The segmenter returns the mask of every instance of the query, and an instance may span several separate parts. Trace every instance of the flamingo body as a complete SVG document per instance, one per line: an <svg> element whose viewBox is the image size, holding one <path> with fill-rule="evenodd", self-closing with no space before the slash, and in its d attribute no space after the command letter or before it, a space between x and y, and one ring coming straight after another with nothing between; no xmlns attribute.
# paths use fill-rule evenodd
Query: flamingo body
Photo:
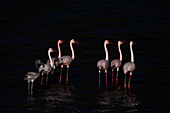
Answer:
<svg viewBox="0 0 170 113"><path fill-rule="evenodd" d="M133 72L134 71L136 67L134 62L128 62L126 63L125 63L123 67L124 73L131 72Z"/></svg>
<svg viewBox="0 0 170 113"><path fill-rule="evenodd" d="M36 79L40 76L40 73L32 72L27 72L24 76L24 80L30 81L34 81Z"/></svg>
<svg viewBox="0 0 170 113"><path fill-rule="evenodd" d="M99 70L106 70L108 68L109 64L110 63L106 60L100 60L97 62L97 66Z"/></svg>
<svg viewBox="0 0 170 113"><path fill-rule="evenodd" d="M110 63L112 69L119 68L120 67L122 62L121 63L120 59L115 59L111 61L111 65Z"/></svg>
<svg viewBox="0 0 170 113"><path fill-rule="evenodd" d="M30 82L32 82L31 87L31 96L33 93L33 84L34 80L38 78L40 75L40 73L32 72L26 72L28 73L24 74L23 78L25 78L23 79L28 81L28 96L30 93Z"/></svg>
<svg viewBox="0 0 170 113"><path fill-rule="evenodd" d="M59 61L60 64L63 65L70 65L73 60L71 56L62 56Z"/></svg>

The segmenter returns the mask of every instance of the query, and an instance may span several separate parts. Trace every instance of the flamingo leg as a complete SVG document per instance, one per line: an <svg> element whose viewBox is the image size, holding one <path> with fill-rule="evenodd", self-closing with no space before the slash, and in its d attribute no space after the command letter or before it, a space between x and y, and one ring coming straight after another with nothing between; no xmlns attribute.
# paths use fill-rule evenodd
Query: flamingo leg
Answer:
<svg viewBox="0 0 170 113"><path fill-rule="evenodd" d="M60 76L59 85L61 83L62 75L63 65L61 65L61 69Z"/></svg>
<svg viewBox="0 0 170 113"><path fill-rule="evenodd" d="M51 73L53 76L54 70L54 69L52 69Z"/></svg>
<svg viewBox="0 0 170 113"><path fill-rule="evenodd" d="M125 75L124 86L125 91L126 89L126 73Z"/></svg>
<svg viewBox="0 0 170 113"><path fill-rule="evenodd" d="M41 81L41 85L43 85L43 72L42 74Z"/></svg>
<svg viewBox="0 0 170 113"><path fill-rule="evenodd" d="M31 90L31 95L33 95L33 81L32 79Z"/></svg>
<svg viewBox="0 0 170 113"><path fill-rule="evenodd" d="M112 69L112 84L113 86L114 78L114 69Z"/></svg>
<svg viewBox="0 0 170 113"><path fill-rule="evenodd" d="M30 95L30 81L28 81L28 95Z"/></svg>
<svg viewBox="0 0 170 113"><path fill-rule="evenodd" d="M107 84L107 70L105 70L105 74L106 80L106 87L108 87Z"/></svg>
<svg viewBox="0 0 170 113"><path fill-rule="evenodd" d="M116 79L116 85L118 85L118 76L119 68L117 68L117 72Z"/></svg>
<svg viewBox="0 0 170 113"><path fill-rule="evenodd" d="M130 86L131 78L132 73L130 73L128 85L128 89L130 90Z"/></svg>
<svg viewBox="0 0 170 113"><path fill-rule="evenodd" d="M69 66L67 66L67 71L66 80L67 85L68 83L68 76Z"/></svg>
<svg viewBox="0 0 170 113"><path fill-rule="evenodd" d="M99 89L100 87L100 75L101 71L99 69Z"/></svg>
<svg viewBox="0 0 170 113"><path fill-rule="evenodd" d="M46 81L46 85L48 85L48 75L47 73Z"/></svg>

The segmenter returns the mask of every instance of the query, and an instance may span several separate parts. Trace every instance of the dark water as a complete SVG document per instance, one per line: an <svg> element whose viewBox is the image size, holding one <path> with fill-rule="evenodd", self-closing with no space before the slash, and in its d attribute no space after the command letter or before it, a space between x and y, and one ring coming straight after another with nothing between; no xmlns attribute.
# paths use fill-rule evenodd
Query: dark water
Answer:
<svg viewBox="0 0 170 113"><path fill-rule="evenodd" d="M1 27L0 39L0 112L15 112L19 111L28 112L86 112L157 112L161 113L170 111L170 67L169 65L170 57L169 53L170 49L168 40L170 36L170 31L169 27L170 19L169 12L170 2L167 0L103 0L81 0L81 2L77 0L62 0L45 2L39 1L29 2L22 2L12 0L10 1L5 1L0 3L0 29ZM68 42L73 38L79 41L80 46L74 46L76 58L70 67L69 78L69 86L65 85L65 75L63 79L62 85L58 85L60 69L57 69L48 87L40 87L40 79L36 79L35 83L33 97L27 96L27 82L21 79L21 76L26 72L31 70L35 72L34 62L39 58L45 61L48 59L47 53L48 47L56 48L57 40L63 39ZM128 41L133 40L137 43L134 47L135 61L137 67L132 78L132 87L131 91L124 92L123 87L124 75L121 67L119 75L119 86L111 86L111 69L108 70L109 78L109 88L105 89L105 80L103 75L102 78L102 88L98 90L98 72L96 66L97 61L105 57L103 46L103 43L105 39L113 40L114 44L113 46L108 46L110 60L114 59L119 57L117 46L117 40L124 40ZM123 59L123 63L130 61L129 45L122 45ZM71 54L68 43L61 46L62 51L62 55ZM63 74L64 76L66 73L66 69Z"/></svg>

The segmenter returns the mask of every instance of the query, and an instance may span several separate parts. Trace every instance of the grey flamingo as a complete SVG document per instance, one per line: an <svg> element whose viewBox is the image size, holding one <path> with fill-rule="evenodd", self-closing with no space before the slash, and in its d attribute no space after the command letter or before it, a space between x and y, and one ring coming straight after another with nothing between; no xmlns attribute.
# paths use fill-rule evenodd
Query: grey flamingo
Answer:
<svg viewBox="0 0 170 113"><path fill-rule="evenodd" d="M106 56L104 61L104 58L103 60L99 60L97 63L97 65L99 72L99 89L100 87L100 76L101 70L105 70L106 84L107 87L107 69L109 65L109 60L108 51L106 45L109 44L113 44L111 41L107 40L105 40L104 45L105 52Z"/></svg>
<svg viewBox="0 0 170 113"><path fill-rule="evenodd" d="M40 75L39 71L38 73L34 72L29 72L25 73L23 77L25 81L26 79L28 82L28 95L32 94L31 95L34 93L33 92L33 84L34 80L38 78ZM31 93L30 90L30 82L32 82L31 87Z"/></svg>
<svg viewBox="0 0 170 113"><path fill-rule="evenodd" d="M58 58L52 58L53 64L54 62L53 68L51 72L53 75L53 73L55 69L59 64L59 58L61 58L61 53L60 44L65 43L63 42L67 43L66 42L65 40L58 40L58 44L57 42L58 48ZM50 64L50 58L47 62L47 64ZM55 49L54 51L57 53Z"/></svg>
<svg viewBox="0 0 170 113"><path fill-rule="evenodd" d="M61 83L62 75L63 66L67 66L67 72L66 79L67 85L68 83L68 76L69 66L73 60L74 60L75 56L72 44L74 43L78 43L76 44L79 45L79 43L73 39L70 41L70 47L72 52L72 56L62 56L59 60L60 65L61 63L61 71L60 76L59 85Z"/></svg>
<svg viewBox="0 0 170 113"><path fill-rule="evenodd" d="M38 68L40 73L41 72L42 72L41 83L42 86L43 84L43 75L46 74L47 75L46 80L46 85L48 85L48 76L52 69L54 64L53 63L52 59L50 55L51 52L55 52L54 51L51 47L50 49L49 47L48 54L50 60L50 64L46 63L48 64L44 64L41 60L38 59L35 63L36 68ZM38 66L39 65L41 66Z"/></svg>
<svg viewBox="0 0 170 113"><path fill-rule="evenodd" d="M134 56L133 52L132 47L133 44L137 44L132 41L130 43L131 59L131 62L128 62L124 64L123 68L124 74L125 72L125 76L124 87L126 91L126 76L129 71L130 73L128 85L128 89L130 90L130 84L132 72L134 71L136 67L134 61Z"/></svg>
<svg viewBox="0 0 170 113"><path fill-rule="evenodd" d="M118 48L120 56L120 59L116 59L112 60L110 64L112 69L112 84L113 86L114 76L113 78L114 74L113 76L114 70L115 69L117 68L116 83L117 86L118 82L118 75L119 69L121 65L122 61L122 54L120 46L126 41L118 41Z"/></svg>

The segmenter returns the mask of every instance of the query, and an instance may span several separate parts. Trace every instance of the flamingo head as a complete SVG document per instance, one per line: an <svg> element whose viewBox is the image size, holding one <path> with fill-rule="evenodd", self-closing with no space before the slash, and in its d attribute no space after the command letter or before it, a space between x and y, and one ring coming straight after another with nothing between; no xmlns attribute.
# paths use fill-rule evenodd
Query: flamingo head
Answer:
<svg viewBox="0 0 170 113"><path fill-rule="evenodd" d="M74 39L73 39L69 42L73 43L77 43L75 44L79 45L78 41L77 41Z"/></svg>
<svg viewBox="0 0 170 113"><path fill-rule="evenodd" d="M65 43L67 42L64 40L58 40L58 44Z"/></svg>
<svg viewBox="0 0 170 113"><path fill-rule="evenodd" d="M133 44L137 44L135 42L131 41L130 42L131 47Z"/></svg>
<svg viewBox="0 0 170 113"><path fill-rule="evenodd" d="M108 40L105 40L105 44L112 44L113 46L113 42Z"/></svg>
<svg viewBox="0 0 170 113"><path fill-rule="evenodd" d="M57 51L55 49L51 48L50 47L48 51L49 53L52 52L56 52L57 54Z"/></svg>
<svg viewBox="0 0 170 113"><path fill-rule="evenodd" d="M126 43L126 41L125 40L121 40L117 42L119 43L117 44L121 44L120 45L124 43Z"/></svg>

